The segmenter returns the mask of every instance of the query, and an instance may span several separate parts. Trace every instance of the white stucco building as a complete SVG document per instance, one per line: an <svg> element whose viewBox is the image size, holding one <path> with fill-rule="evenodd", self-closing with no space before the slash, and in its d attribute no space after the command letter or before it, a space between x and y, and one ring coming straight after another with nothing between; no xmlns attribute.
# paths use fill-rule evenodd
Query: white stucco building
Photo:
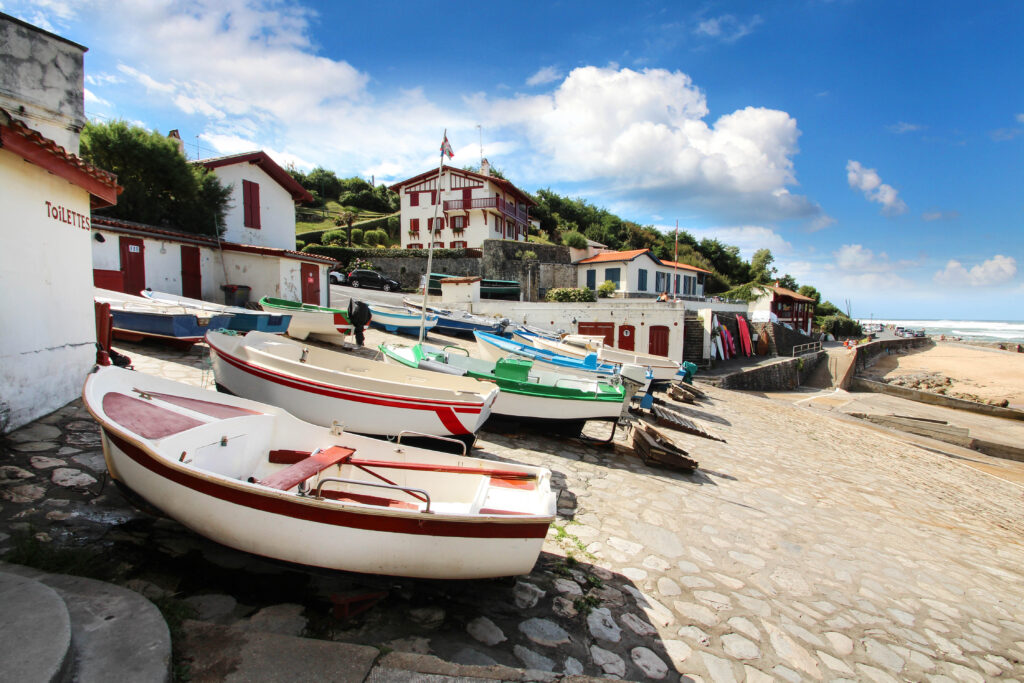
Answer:
<svg viewBox="0 0 1024 683"><path fill-rule="evenodd" d="M490 175L489 166L485 159L481 174L445 166L441 174L439 191L439 172L434 169L393 185L389 188L401 196L401 247L412 249L428 248L432 229L435 248L481 248L485 239L498 239L526 241L529 224L529 209L534 203L527 194L506 180Z"/></svg>
<svg viewBox="0 0 1024 683"><path fill-rule="evenodd" d="M681 298L702 298L704 294L705 277L709 271L687 264L657 259L648 248L628 251L605 251L576 262L579 287L585 287L595 290L605 281L613 281L616 285L615 295L623 297L656 297L662 293Z"/></svg>
<svg viewBox="0 0 1024 683"><path fill-rule="evenodd" d="M0 208L0 289L9 303L0 310L0 432L7 432L60 407L79 396L86 376L96 359L96 335L90 251L91 208L116 204L119 189L115 176L78 159L79 133L84 123L83 55L87 48L0 13Z"/></svg>

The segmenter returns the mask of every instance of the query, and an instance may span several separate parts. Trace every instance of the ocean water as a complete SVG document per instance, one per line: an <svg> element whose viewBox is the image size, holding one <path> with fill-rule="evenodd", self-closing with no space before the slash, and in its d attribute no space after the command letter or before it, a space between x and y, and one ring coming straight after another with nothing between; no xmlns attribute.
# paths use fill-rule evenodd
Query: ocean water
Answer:
<svg viewBox="0 0 1024 683"><path fill-rule="evenodd" d="M916 330L924 329L927 334L933 336L943 335L971 340L991 342L1017 342L1024 343L1024 321L999 320L995 321L953 320L873 319L859 319L862 324L871 322L899 326Z"/></svg>

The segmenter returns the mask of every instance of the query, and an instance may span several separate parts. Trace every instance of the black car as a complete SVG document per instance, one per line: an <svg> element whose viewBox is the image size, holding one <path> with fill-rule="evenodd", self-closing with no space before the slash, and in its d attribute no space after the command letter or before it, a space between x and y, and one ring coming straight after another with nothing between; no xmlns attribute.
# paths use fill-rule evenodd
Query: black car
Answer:
<svg viewBox="0 0 1024 683"><path fill-rule="evenodd" d="M395 291L400 290L400 284L396 281L386 277L375 271L363 269L356 269L348 273L343 283L353 287L364 287L379 288L386 292Z"/></svg>

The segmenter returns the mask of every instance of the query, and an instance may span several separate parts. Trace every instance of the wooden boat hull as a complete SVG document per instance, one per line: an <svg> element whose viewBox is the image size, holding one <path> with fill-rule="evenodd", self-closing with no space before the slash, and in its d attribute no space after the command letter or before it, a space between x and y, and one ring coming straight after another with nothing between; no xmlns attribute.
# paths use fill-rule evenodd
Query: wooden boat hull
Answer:
<svg viewBox="0 0 1024 683"><path fill-rule="evenodd" d="M555 511L548 470L429 451L309 425L273 407L137 373L108 379L107 372L129 373L118 368L102 368L88 377L83 394L86 406L101 425L104 453L111 476L151 505L201 535L232 548L289 562L348 571L428 578L472 579L528 573L533 567ZM281 490L258 468L276 467L279 475L285 466L266 466L269 454L285 447L310 453L319 448L369 456L390 467L397 463L405 469L387 470L402 492L388 491L389 498L356 494L354 485L323 482L333 496L301 495L297 486ZM315 477L364 478L358 466L343 461L308 479L313 484ZM446 492L448 496L429 494L434 508L429 513L409 490ZM255 483L248 481L251 463L257 463ZM146 412L170 417L153 421Z"/></svg>
<svg viewBox="0 0 1024 683"><path fill-rule="evenodd" d="M343 344L346 337L353 332L346 312L335 309L265 297L258 302L265 311L282 314L287 313L292 317L286 331L289 336L302 341L312 335L321 340L339 345Z"/></svg>
<svg viewBox="0 0 1024 683"><path fill-rule="evenodd" d="M232 315L217 315L202 319L193 314L182 313L178 314L156 313L118 310L111 307L111 314L113 321L113 333L116 338L129 341L137 341L149 339L190 345L202 341L207 329L227 328Z"/></svg>
<svg viewBox="0 0 1024 683"><path fill-rule="evenodd" d="M284 334L287 330L290 323L290 315L261 312L234 306L229 306L151 290L144 290L141 296L156 303L182 307L187 311L193 311L200 315L223 314L231 314L225 329L245 332L252 331L258 331L276 334Z"/></svg>
<svg viewBox="0 0 1024 683"><path fill-rule="evenodd" d="M508 323L508 319L492 319L460 311L455 311L428 306L426 310L437 316L437 322L433 329L438 332L461 336L471 336L474 331L486 332L491 334L502 335ZM423 304L415 302L410 299L404 299L403 303L417 315Z"/></svg>
<svg viewBox="0 0 1024 683"><path fill-rule="evenodd" d="M275 346L291 353L292 358L255 352L244 343L244 338L211 333L207 338L214 374L218 384L237 396L260 400L283 408L302 419L325 427L336 422L357 433L390 437L404 430L435 436L462 437L469 442L490 415L497 393L493 386L467 379L461 382L477 391L448 391L429 387L423 371L409 371L409 377L376 379L373 365L383 363L343 355L350 371L336 371L300 362L302 345L288 340L275 339ZM337 352L315 350L321 354L333 354Z"/></svg>

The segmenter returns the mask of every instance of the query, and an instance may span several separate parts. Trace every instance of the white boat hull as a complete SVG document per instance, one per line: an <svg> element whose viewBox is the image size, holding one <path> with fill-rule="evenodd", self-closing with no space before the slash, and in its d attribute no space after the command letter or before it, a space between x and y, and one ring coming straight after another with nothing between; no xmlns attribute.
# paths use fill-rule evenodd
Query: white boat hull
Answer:
<svg viewBox="0 0 1024 683"><path fill-rule="evenodd" d="M671 380L676 377L680 370L680 364L665 357L654 356L649 354L637 354L596 344L591 348L586 348L572 344L550 340L538 336L528 337L522 336L535 347L548 350L565 355L582 358L590 351L597 352L599 362L618 364L631 364L650 368L653 381Z"/></svg>
<svg viewBox="0 0 1024 683"><path fill-rule="evenodd" d="M285 309L266 309L276 312L286 313L292 316L287 332L287 336L300 340L304 340L311 335L324 341L338 345L343 345L347 337L352 331L351 325L338 313L304 311L289 311Z"/></svg>
<svg viewBox="0 0 1024 683"><path fill-rule="evenodd" d="M555 495L550 489L550 472L544 469L435 452L309 425L274 407L120 369L104 368L90 375L83 392L85 404L101 426L104 453L111 476L153 506L203 536L238 550L296 563L341 570L423 578L472 579L529 573L534 565L555 512ZM297 484L269 483L288 468L267 456L283 448L307 454L333 450L348 452L352 462L341 459L300 481L310 486L309 493L301 493ZM381 481L364 472L364 467L384 468L395 484L375 502L354 492L372 493L381 489L358 486ZM314 496L318 482L336 496ZM425 491L431 499L413 497L410 491Z"/></svg>
<svg viewBox="0 0 1024 683"><path fill-rule="evenodd" d="M586 420L606 420L617 419L622 411L623 404L619 402L579 400L575 399L531 396L503 391L500 391L492 409L494 415L528 420L563 421Z"/></svg>

